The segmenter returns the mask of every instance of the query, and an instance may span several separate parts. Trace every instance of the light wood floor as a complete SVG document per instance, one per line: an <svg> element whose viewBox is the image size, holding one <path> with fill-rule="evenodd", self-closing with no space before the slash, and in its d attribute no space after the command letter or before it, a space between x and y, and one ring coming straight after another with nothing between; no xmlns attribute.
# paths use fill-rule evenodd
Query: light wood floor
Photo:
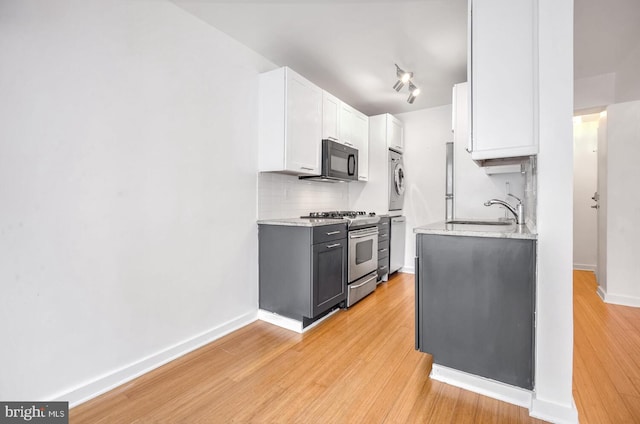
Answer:
<svg viewBox="0 0 640 424"><path fill-rule="evenodd" d="M596 294L597 284L593 273L584 271L574 271L574 399L577 405L581 424L598 423L640 423L640 309L603 303Z"/></svg>
<svg viewBox="0 0 640 424"><path fill-rule="evenodd" d="M413 275L399 274L349 310L336 313L321 325L302 336L262 322L256 322L131 382L71 410L70 423L462 423L519 423L542 422L529 417L525 409L430 380L431 356L414 351L414 320ZM640 314L631 308L605 306L595 295L595 283L591 274L577 272L575 278L576 335L574 394L582 423L601 423L640 422L640 358L627 352L640 352Z"/></svg>

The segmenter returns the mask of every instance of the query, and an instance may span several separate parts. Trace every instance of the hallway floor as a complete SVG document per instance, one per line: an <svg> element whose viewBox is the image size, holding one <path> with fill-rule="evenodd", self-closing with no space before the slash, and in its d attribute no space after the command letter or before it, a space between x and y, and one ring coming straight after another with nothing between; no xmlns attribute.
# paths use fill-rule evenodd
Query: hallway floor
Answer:
<svg viewBox="0 0 640 424"><path fill-rule="evenodd" d="M640 308L606 304L599 297L596 292L597 286L595 275L588 271L574 271L574 397L579 413L580 423L640 423Z"/></svg>

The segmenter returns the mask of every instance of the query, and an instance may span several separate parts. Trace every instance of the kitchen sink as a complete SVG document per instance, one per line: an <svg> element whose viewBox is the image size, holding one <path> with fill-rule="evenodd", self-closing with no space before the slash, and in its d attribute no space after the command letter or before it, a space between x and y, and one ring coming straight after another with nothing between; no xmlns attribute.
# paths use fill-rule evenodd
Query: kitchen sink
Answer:
<svg viewBox="0 0 640 424"><path fill-rule="evenodd" d="M509 225L513 224L513 220L483 220L463 219L458 220L450 220L445 222L448 224L453 224L474 225Z"/></svg>

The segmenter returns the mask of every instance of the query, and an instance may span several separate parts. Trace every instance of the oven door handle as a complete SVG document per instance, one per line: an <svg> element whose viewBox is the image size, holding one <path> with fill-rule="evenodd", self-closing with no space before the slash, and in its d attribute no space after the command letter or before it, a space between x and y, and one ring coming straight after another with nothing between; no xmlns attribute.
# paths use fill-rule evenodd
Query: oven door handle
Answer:
<svg viewBox="0 0 640 424"><path fill-rule="evenodd" d="M374 275L362 283L357 285L349 285L350 290L351 289L355 289L360 287L364 285L377 278L377 275Z"/></svg>
<svg viewBox="0 0 640 424"><path fill-rule="evenodd" d="M358 230L349 232L349 238L351 239L367 237L368 237L380 234L379 233L376 226L371 229L362 230Z"/></svg>
<svg viewBox="0 0 640 424"><path fill-rule="evenodd" d="M350 235L349 238L352 239L356 239L370 237L377 235L374 233L368 233L370 234L365 234L357 235L359 234L354 235Z"/></svg>

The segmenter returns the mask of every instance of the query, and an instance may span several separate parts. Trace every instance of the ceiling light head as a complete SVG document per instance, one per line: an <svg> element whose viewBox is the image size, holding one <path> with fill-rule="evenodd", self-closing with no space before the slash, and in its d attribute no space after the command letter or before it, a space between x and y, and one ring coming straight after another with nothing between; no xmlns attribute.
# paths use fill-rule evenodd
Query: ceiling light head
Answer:
<svg viewBox="0 0 640 424"><path fill-rule="evenodd" d="M420 93L420 89L417 87L411 82L409 82L409 88L410 94L407 100L408 103L413 104L416 98Z"/></svg>
<svg viewBox="0 0 640 424"><path fill-rule="evenodd" d="M405 84L413 77L413 73L402 70L397 64L395 64L396 68L396 73L398 80L394 85L393 88L398 92L402 89Z"/></svg>

